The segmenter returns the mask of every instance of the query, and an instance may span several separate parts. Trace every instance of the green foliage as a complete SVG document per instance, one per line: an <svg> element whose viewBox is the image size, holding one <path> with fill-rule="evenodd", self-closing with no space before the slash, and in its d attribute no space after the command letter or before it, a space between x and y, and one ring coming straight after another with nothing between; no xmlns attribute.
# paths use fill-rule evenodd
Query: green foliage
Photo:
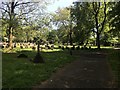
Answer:
<svg viewBox="0 0 120 90"><path fill-rule="evenodd" d="M47 41L48 41L53 44L54 43L56 43L58 41L57 32L56 30L51 30L48 35L47 37Z"/></svg>
<svg viewBox="0 0 120 90"><path fill-rule="evenodd" d="M69 39L68 35L69 37L70 23L70 12L69 8L65 8L61 9L60 8L55 12L57 13L53 13L53 20L52 20L54 25L57 27L57 33L58 41L61 42L68 42L68 37Z"/></svg>
<svg viewBox="0 0 120 90"><path fill-rule="evenodd" d="M120 25L120 0L119 2L113 3L111 4L110 2L111 6L111 7L109 11L109 15L110 25L110 30L111 28L110 32L112 35L116 37L116 35L119 39L120 36L120 29L119 31ZM120 41L120 40L119 40L119 41Z"/></svg>
<svg viewBox="0 0 120 90"><path fill-rule="evenodd" d="M73 9L72 7L72 13L71 14L73 22L75 22L75 25L73 29L74 37L75 42L84 43L90 36L91 29L93 28L93 23L92 18L93 20L93 15L91 14L90 3L84 2L85 3L81 2L76 2L74 5Z"/></svg>
<svg viewBox="0 0 120 90"><path fill-rule="evenodd" d="M85 40L89 41L94 40L91 42L95 42L94 41L96 37L96 41L98 36L99 37L97 43L101 41L101 44L110 43L110 42L112 43L114 42L112 41L117 42L113 40L114 37L115 39L117 35L118 39L117 43L119 40L119 25L120 27L119 22L119 15L120 17L119 12L119 1L118 3L116 2L117 3L111 2L112 3L105 2L107 3L102 2L98 3L98 2L91 3L85 2L75 2L74 5L71 10L72 10L72 14L71 12L72 19L74 23L75 24L73 29L74 35L73 39L75 42L84 43L87 41ZM106 9L105 7L106 4ZM110 23L111 21L111 25ZM94 39L92 39L93 37ZM110 30L111 29L113 30Z"/></svg>

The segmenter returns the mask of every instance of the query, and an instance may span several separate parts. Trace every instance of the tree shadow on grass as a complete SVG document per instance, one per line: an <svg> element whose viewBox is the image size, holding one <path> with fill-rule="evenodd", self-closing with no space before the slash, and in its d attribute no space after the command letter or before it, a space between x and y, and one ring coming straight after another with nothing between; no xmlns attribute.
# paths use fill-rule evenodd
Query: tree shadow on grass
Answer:
<svg viewBox="0 0 120 90"><path fill-rule="evenodd" d="M12 60L10 61L15 60L25 60L33 62L33 60L35 57L37 53L37 51L25 50L21 50L23 51L18 51L11 53L3 53L2 56L2 60L5 62L9 61ZM64 57L64 54L68 54L66 52L62 51L53 51L55 50L51 51L53 50L50 51L46 52L48 51L44 52L45 51L40 52L40 54L45 61L48 60L50 59L48 58L52 58L55 59L57 55L57 57L59 57L63 55ZM27 56L26 58L22 57L24 58L19 58L17 57L21 54L23 54Z"/></svg>

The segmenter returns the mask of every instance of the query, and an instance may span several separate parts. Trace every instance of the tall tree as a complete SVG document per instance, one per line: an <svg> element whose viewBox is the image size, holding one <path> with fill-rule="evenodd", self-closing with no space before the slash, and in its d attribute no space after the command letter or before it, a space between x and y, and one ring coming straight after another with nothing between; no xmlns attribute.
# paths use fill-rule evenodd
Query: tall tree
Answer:
<svg viewBox="0 0 120 90"><path fill-rule="evenodd" d="M105 1L104 3L98 2L93 2L92 5L93 9L93 13L95 21L95 25L96 31L95 30L97 37L96 38L97 48L100 49L100 36L102 31L104 31L104 26L106 21L107 15L106 11L107 9L107 5ZM102 17L100 16L101 14L102 16ZM103 15L104 15L105 16L103 16Z"/></svg>
<svg viewBox="0 0 120 90"><path fill-rule="evenodd" d="M77 35L81 38L80 42L83 43L83 42L85 38L85 37L90 35L90 31L94 31L92 32L96 33L96 38L97 48L100 49L100 36L103 31L104 33L104 27L106 23L107 13L107 6L106 2L94 2L90 3L80 2L76 2L75 9L76 7L75 11L76 10L74 14L73 12L73 16L77 19L75 21L77 26L75 27L77 31L78 29L79 31L79 35ZM89 29L88 31L86 30Z"/></svg>
<svg viewBox="0 0 120 90"><path fill-rule="evenodd" d="M35 11L37 6L41 5L40 4L39 2L24 2L23 0L19 1L21 0L12 0L9 2L2 2L2 4L0 8L2 11L2 17L3 15L2 19L5 21L7 21L8 25L7 29L9 42L9 47L11 48L12 47L13 37L13 32L15 28L16 28L19 23L19 20L23 19L23 16L26 15L31 14L29 13L33 14L33 11ZM42 8L40 9L39 7L39 10L42 10ZM45 1L40 1L43 2Z"/></svg>
<svg viewBox="0 0 120 90"><path fill-rule="evenodd" d="M110 25L109 23L110 29L110 31L109 31L113 36L114 37L118 37L119 43L120 41L120 29L119 31L120 25L120 1L118 2L110 3L111 5L111 7L109 11L109 21Z"/></svg>
<svg viewBox="0 0 120 90"><path fill-rule="evenodd" d="M91 29L94 27L93 24L93 15L91 14L90 5L88 2L74 2L74 6L71 15L72 13L73 22L74 20L75 25L73 29L74 34L74 38L75 42L77 42L81 45L83 45L84 44L87 39L88 41L88 39L90 36Z"/></svg>
<svg viewBox="0 0 120 90"><path fill-rule="evenodd" d="M53 17L53 23L57 28L58 32L57 30L58 34L58 37L61 42L68 42L69 37L70 23L70 9L66 8L61 8L63 9L59 8L58 9L53 15L52 13Z"/></svg>

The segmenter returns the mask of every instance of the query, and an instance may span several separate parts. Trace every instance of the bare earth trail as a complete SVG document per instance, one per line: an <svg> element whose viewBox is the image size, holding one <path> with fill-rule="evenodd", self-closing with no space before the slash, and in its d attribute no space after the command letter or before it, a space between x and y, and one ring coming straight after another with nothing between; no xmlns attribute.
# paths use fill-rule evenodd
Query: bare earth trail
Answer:
<svg viewBox="0 0 120 90"><path fill-rule="evenodd" d="M77 53L73 54L77 57L77 60L73 61L72 63L68 64L57 72L53 74L51 78L50 78L46 81L42 82L41 85L38 85L34 87L34 90L37 90L37 88L113 88L115 87L114 80L111 70L111 69L106 59L106 55L104 54L96 53L96 52L94 53Z"/></svg>

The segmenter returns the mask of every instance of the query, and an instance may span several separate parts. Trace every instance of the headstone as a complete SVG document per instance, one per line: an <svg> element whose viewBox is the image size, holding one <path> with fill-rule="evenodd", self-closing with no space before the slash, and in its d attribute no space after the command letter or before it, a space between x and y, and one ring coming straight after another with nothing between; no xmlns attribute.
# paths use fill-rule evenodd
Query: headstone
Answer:
<svg viewBox="0 0 120 90"><path fill-rule="evenodd" d="M52 51L54 49L54 45L52 45L51 48Z"/></svg>
<svg viewBox="0 0 120 90"><path fill-rule="evenodd" d="M19 58L28 58L28 56L22 53L17 56Z"/></svg>
<svg viewBox="0 0 120 90"><path fill-rule="evenodd" d="M84 48L85 47L81 47L82 51Z"/></svg>
<svg viewBox="0 0 120 90"><path fill-rule="evenodd" d="M91 46L89 46L89 49L91 49Z"/></svg>
<svg viewBox="0 0 120 90"><path fill-rule="evenodd" d="M8 48L9 46L9 44L8 44L4 47Z"/></svg>
<svg viewBox="0 0 120 90"><path fill-rule="evenodd" d="M16 44L15 42L13 47L16 48Z"/></svg>
<svg viewBox="0 0 120 90"><path fill-rule="evenodd" d="M76 49L79 50L80 48L80 46L77 46Z"/></svg>
<svg viewBox="0 0 120 90"><path fill-rule="evenodd" d="M28 45L26 43L25 48L28 48Z"/></svg>
<svg viewBox="0 0 120 90"><path fill-rule="evenodd" d="M75 50L75 45L72 45L74 46L70 49Z"/></svg>
<svg viewBox="0 0 120 90"><path fill-rule="evenodd" d="M46 44L45 47L46 51L48 48Z"/></svg>
<svg viewBox="0 0 120 90"><path fill-rule="evenodd" d="M48 49L52 49L50 48L52 47L48 46L47 45Z"/></svg>
<svg viewBox="0 0 120 90"><path fill-rule="evenodd" d="M84 49L88 49L85 45L84 48Z"/></svg>
<svg viewBox="0 0 120 90"><path fill-rule="evenodd" d="M31 48L34 50L37 48L34 46Z"/></svg>
<svg viewBox="0 0 120 90"><path fill-rule="evenodd" d="M67 49L69 50L69 47L67 45L66 48Z"/></svg>
<svg viewBox="0 0 120 90"><path fill-rule="evenodd" d="M64 50L64 46L62 46L62 50Z"/></svg>
<svg viewBox="0 0 120 90"><path fill-rule="evenodd" d="M20 48L23 49L23 47L24 46L20 45Z"/></svg>
<svg viewBox="0 0 120 90"><path fill-rule="evenodd" d="M59 46L59 50L61 47L62 46Z"/></svg>
<svg viewBox="0 0 120 90"><path fill-rule="evenodd" d="M3 44L2 46L2 50L4 48Z"/></svg>

